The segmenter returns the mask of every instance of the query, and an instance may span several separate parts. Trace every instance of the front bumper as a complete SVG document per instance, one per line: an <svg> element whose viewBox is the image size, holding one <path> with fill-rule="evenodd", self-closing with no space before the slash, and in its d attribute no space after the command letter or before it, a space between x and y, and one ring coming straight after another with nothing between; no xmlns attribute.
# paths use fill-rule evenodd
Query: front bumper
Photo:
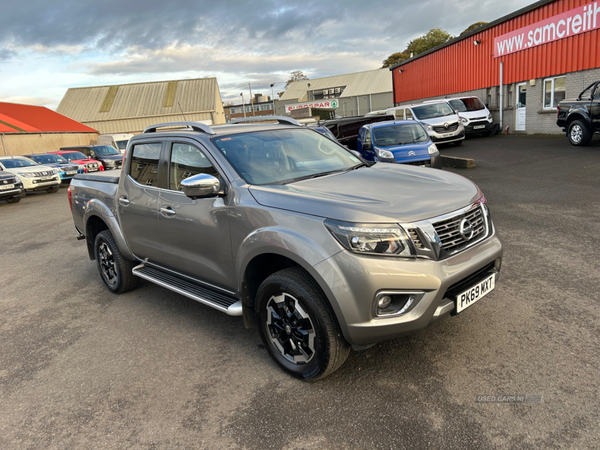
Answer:
<svg viewBox="0 0 600 450"><path fill-rule="evenodd" d="M465 132L468 135L475 134L488 133L493 130L493 122L483 121L478 122L471 122L464 126ZM480 127L483 126L483 128L474 128L476 127Z"/></svg>
<svg viewBox="0 0 600 450"><path fill-rule="evenodd" d="M50 180L44 180L41 178L29 178L21 177L25 191L42 191L61 184L61 177L57 174Z"/></svg>
<svg viewBox="0 0 600 450"><path fill-rule="evenodd" d="M445 134L439 134L433 131L428 131L431 139L435 143L449 143L459 141L464 139L465 135L465 131L463 126L463 128L459 128L458 132L452 134L452 135L448 136Z"/></svg>
<svg viewBox="0 0 600 450"><path fill-rule="evenodd" d="M315 268L324 281L326 293L331 301L346 339L349 343L358 348L419 331L434 322L453 313L456 309L451 294L456 294L456 290L464 287L461 283L465 281L475 283L474 275L481 276L499 271L503 252L501 244L494 230L490 237L470 248L447 259L439 261L418 259L408 259L360 256L346 251L341 252L315 266ZM399 316L387 318L375 318L373 312L373 304L376 294L381 291L414 292L422 292L423 295L407 313Z"/></svg>
<svg viewBox="0 0 600 450"><path fill-rule="evenodd" d="M20 182L16 183L14 183L14 188L9 190L0 190L0 200L4 200L8 198L20 197L24 197L25 193L23 188L23 184Z"/></svg>

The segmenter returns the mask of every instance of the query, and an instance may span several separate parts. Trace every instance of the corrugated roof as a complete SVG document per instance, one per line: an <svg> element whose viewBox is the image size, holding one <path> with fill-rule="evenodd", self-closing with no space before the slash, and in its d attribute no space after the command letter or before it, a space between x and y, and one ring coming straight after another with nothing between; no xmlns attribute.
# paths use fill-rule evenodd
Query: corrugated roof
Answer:
<svg viewBox="0 0 600 450"><path fill-rule="evenodd" d="M346 86L340 98L363 95L383 93L392 91L392 77L388 68L362 72L300 81L292 83L281 97L281 100L286 100L299 99L301 102L307 100L306 95L307 91L311 91ZM310 82L310 87L307 86Z"/></svg>
<svg viewBox="0 0 600 450"><path fill-rule="evenodd" d="M150 116L158 116L178 113L210 112L216 109L217 96L220 98L216 77L196 79L140 83L120 85L73 88L68 89L57 109L58 112L81 122L136 118Z"/></svg>
<svg viewBox="0 0 600 450"><path fill-rule="evenodd" d="M0 102L0 132L73 132L96 132L96 130L44 107L11 103Z"/></svg>

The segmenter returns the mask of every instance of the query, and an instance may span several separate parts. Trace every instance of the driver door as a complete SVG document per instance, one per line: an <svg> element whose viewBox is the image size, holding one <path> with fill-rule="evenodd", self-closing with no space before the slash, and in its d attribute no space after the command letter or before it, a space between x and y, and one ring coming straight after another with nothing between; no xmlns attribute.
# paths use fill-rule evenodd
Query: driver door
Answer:
<svg viewBox="0 0 600 450"><path fill-rule="evenodd" d="M225 179L221 174L213 160L209 158L207 152L191 141L182 140L167 142L168 148L166 153L168 161L168 189L161 189L158 201L158 220L164 257L161 263L166 267L177 272L188 275L203 282L232 291L236 289L231 248L227 197L197 198L193 199L188 197L180 191L180 183L185 179L201 173L209 174L221 179L222 184Z"/></svg>

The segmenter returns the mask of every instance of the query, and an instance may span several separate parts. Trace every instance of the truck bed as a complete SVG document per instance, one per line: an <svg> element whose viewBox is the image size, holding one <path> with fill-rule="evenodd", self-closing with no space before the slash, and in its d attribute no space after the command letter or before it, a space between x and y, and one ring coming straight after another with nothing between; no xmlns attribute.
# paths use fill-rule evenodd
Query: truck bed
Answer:
<svg viewBox="0 0 600 450"><path fill-rule="evenodd" d="M120 170L118 171L106 171L94 173L76 174L73 179L80 180L91 181L118 184L120 176Z"/></svg>

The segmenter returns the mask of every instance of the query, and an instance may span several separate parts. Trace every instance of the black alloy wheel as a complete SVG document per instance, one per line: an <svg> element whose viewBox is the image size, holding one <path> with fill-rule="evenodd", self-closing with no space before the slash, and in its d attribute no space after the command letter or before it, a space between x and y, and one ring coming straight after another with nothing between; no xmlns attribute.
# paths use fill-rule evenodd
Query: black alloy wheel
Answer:
<svg viewBox="0 0 600 450"><path fill-rule="evenodd" d="M110 231L105 230L97 234L94 245L97 266L102 279L107 287L112 291L116 293L123 293L133 289L138 286L139 278L132 274L132 270L135 265L133 261L125 259L121 253Z"/></svg>
<svg viewBox="0 0 600 450"><path fill-rule="evenodd" d="M260 286L256 297L255 314L263 341L272 358L288 373L298 378L313 381L329 376L343 364L349 353L350 347L344 339L332 309L327 299L314 279L301 268L295 267L282 270L267 277Z"/></svg>

